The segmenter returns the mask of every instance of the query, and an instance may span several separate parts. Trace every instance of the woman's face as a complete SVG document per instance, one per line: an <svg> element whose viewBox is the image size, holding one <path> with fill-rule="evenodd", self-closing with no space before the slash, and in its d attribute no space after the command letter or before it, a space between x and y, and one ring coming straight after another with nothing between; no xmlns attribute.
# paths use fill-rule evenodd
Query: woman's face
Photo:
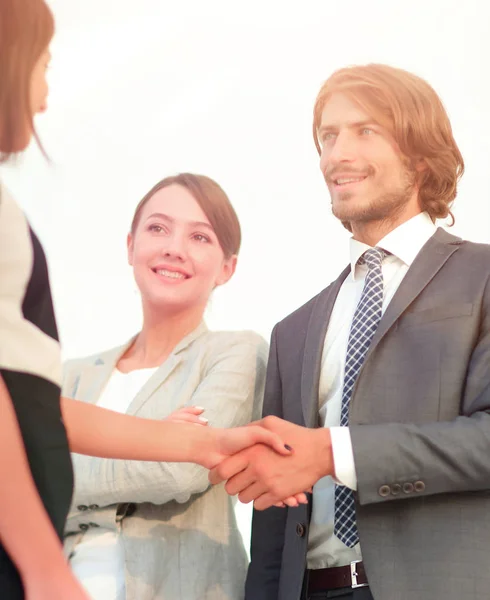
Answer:
<svg viewBox="0 0 490 600"><path fill-rule="evenodd" d="M33 118L37 114L43 112L47 109L47 98L49 90L47 82L46 73L51 59L52 58L48 47L40 57L34 67L31 79L31 90L30 94L31 98L31 110Z"/></svg>
<svg viewBox="0 0 490 600"><path fill-rule="evenodd" d="M236 255L226 259L217 237L204 212L192 195L186 188L177 184L173 184L156 192L143 208L134 235L128 234L128 250L129 262L133 269L135 279L142 296L143 304L168 312L188 311L194 309L203 311L214 288L227 282L234 273L236 265Z"/></svg>
<svg viewBox="0 0 490 600"><path fill-rule="evenodd" d="M30 106L31 118L34 119L35 115L46 111L47 107L48 86L47 82L46 73L51 57L48 47L39 58L34 67L31 75L30 90ZM31 124L26 118L25 128L23 133L19 135L19 139L16 142L15 152L19 152L25 150L30 143L33 133Z"/></svg>
<svg viewBox="0 0 490 600"><path fill-rule="evenodd" d="M31 140L33 132L31 122L37 114L45 111L47 107L48 93L48 83L46 79L46 74L51 58L51 54L48 47L37 60L31 75L30 100L30 113L31 119L26 119L25 126L23 132L19 132L18 137L15 141L15 145L14 152L21 152L27 148Z"/></svg>

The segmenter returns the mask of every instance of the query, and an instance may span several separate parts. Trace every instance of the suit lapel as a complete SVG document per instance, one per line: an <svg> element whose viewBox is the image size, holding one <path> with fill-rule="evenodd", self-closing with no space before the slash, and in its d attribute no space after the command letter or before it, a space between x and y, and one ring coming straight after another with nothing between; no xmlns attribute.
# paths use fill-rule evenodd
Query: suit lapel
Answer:
<svg viewBox="0 0 490 600"><path fill-rule="evenodd" d="M136 395L130 404L126 412L131 415L136 415L155 392L165 381L183 359L182 355L171 354L165 361L152 375L146 382ZM174 399L167 398L162 400L169 402Z"/></svg>
<svg viewBox="0 0 490 600"><path fill-rule="evenodd" d="M351 270L349 265L341 274L336 281L319 295L314 305L309 321L306 337L301 380L301 398L305 423L307 427L316 427L318 423L318 405L319 383L322 355L326 332L334 304L341 286Z"/></svg>
<svg viewBox="0 0 490 600"><path fill-rule="evenodd" d="M423 247L410 267L394 296L380 322L360 370L353 389L349 410L351 411L355 402L357 388L366 364L377 347L387 333L400 317L427 286L453 253L457 251L464 241L439 228Z"/></svg>
<svg viewBox="0 0 490 600"><path fill-rule="evenodd" d="M127 410L127 414L136 415L150 398L168 378L181 362L185 360L186 350L192 342L208 331L206 326L203 321L194 331L181 340L170 355L148 380L136 395ZM174 398L163 399L168 402L175 401Z"/></svg>
<svg viewBox="0 0 490 600"><path fill-rule="evenodd" d="M364 365L389 330L431 281L453 253L457 251L460 245L465 242L439 228L423 247L413 262L386 310L380 322L364 361Z"/></svg>
<svg viewBox="0 0 490 600"><path fill-rule="evenodd" d="M101 394L115 368L118 361L133 341L133 338L123 345L103 353L95 359L94 363L83 368L78 378L78 382L75 382L76 390L74 393L75 398L94 404L98 402ZM70 389L67 389L67 394L70 394Z"/></svg>
<svg viewBox="0 0 490 600"><path fill-rule="evenodd" d="M120 358L134 341L134 336L125 344L101 354L93 363L82 370L77 381L67 382L66 391L67 395L73 395L77 398L93 404L97 403ZM208 330L203 321L196 329L179 342L168 358L152 375L133 399L127 410L127 414L136 414L155 391L159 388L185 357L185 351L192 342Z"/></svg>
<svg viewBox="0 0 490 600"><path fill-rule="evenodd" d="M403 313L431 281L449 258L464 241L439 228L422 249L411 266L383 316L365 359L364 365L385 335ZM301 398L305 423L307 427L316 427L318 418L318 401L321 361L325 337L334 304L341 286L351 270L349 265L332 285L319 295L311 314L308 326L303 363L301 385ZM355 393L354 387L353 398Z"/></svg>

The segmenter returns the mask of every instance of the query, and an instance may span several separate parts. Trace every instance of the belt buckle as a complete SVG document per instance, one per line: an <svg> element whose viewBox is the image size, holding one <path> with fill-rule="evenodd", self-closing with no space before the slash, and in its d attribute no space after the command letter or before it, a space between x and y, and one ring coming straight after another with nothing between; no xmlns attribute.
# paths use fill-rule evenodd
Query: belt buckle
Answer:
<svg viewBox="0 0 490 600"><path fill-rule="evenodd" d="M351 580L351 586L354 590L356 588L367 587L369 583L358 583L357 579L358 575L356 567L356 565L363 561L357 560L356 561L352 561L350 564Z"/></svg>

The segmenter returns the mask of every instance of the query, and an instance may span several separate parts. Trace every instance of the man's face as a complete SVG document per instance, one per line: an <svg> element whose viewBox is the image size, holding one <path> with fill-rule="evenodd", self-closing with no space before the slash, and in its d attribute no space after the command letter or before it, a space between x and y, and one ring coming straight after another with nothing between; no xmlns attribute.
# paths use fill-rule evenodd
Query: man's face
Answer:
<svg viewBox="0 0 490 600"><path fill-rule="evenodd" d="M415 185L415 173L407 167L395 141L388 131L375 122L373 118L347 96L341 93L334 93L325 104L318 130L318 137L322 148L320 166L330 192L333 213L340 221L349 222L354 229L356 222L363 223L388 219L395 217L411 202L417 202L417 191Z"/></svg>

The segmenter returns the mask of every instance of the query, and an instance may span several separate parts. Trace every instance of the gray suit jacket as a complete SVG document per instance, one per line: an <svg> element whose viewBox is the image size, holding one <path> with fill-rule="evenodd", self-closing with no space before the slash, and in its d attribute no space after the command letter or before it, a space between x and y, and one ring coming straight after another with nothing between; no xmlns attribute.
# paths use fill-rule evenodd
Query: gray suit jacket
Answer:
<svg viewBox="0 0 490 600"><path fill-rule="evenodd" d="M490 591L490 246L465 242L439 228L417 256L382 318L354 388L350 409L350 425L358 483L356 498L357 521L364 561L374 600L487 600ZM333 284L275 327L272 338L263 411L309 427L317 427L320 362L326 330L335 299L349 269L345 270ZM299 600L305 568L310 514L307 506L291 509L271 509L253 514L252 559L247 578L246 600Z"/></svg>
<svg viewBox="0 0 490 600"><path fill-rule="evenodd" d="M125 548L126 600L242 600L248 560L234 514L234 500L227 495L222 485L210 488L207 470L196 465L184 463L157 463L101 459L74 454L75 489L71 511L66 526L65 550L68 555L75 552L86 531L97 526L119 531ZM211 426L232 427L245 424L260 416L268 346L262 338L253 332L210 332L203 324L178 345L166 361L152 376L133 400L127 412L145 418L162 419L178 408L188 405L202 405ZM120 347L90 358L70 362L66 365L63 394L85 401L95 403L126 346Z"/></svg>

